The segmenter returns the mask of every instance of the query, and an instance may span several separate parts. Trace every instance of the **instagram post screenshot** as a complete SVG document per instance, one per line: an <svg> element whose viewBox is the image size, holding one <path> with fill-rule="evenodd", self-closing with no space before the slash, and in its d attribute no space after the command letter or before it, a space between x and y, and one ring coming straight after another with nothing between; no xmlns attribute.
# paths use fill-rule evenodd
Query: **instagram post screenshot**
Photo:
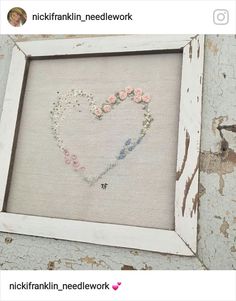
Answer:
<svg viewBox="0 0 236 301"><path fill-rule="evenodd" d="M126 0L48 0L0 0L0 301L88 300L95 301L236 301L236 0Z"/></svg>

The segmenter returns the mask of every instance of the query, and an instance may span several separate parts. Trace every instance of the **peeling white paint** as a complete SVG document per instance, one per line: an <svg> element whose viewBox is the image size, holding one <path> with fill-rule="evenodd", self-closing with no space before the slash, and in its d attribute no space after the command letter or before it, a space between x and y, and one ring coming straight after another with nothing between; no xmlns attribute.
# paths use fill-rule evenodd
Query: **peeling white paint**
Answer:
<svg viewBox="0 0 236 301"><path fill-rule="evenodd" d="M198 258L168 255L163 255L156 253L72 242L19 235L0 233L0 269L8 270L19 269L51 269L62 270L67 269L71 270L102 269L108 270L133 269L198 269L236 269L236 228L235 224L236 210L235 202L236 198L236 171L224 176L224 191L222 196L218 191L219 183L219 177L215 174L200 173L200 181L206 191L200 199L198 234ZM236 96L236 39L232 36L207 36L207 41L205 57L205 65L203 103L202 151L211 151L216 152L219 148L220 138L218 134L212 130L212 121L220 116L227 116L227 124L235 124L236 108L235 100ZM10 38L6 36L0 36L0 113L2 106L2 101L4 94L13 44ZM230 147L236 151L236 135L230 132L225 134ZM49 36L28 36L26 40L31 40L43 38L50 39L59 37L51 35ZM225 218L229 226L223 229L227 231L228 237L219 232ZM25 40L25 36L16 36L18 41Z"/></svg>

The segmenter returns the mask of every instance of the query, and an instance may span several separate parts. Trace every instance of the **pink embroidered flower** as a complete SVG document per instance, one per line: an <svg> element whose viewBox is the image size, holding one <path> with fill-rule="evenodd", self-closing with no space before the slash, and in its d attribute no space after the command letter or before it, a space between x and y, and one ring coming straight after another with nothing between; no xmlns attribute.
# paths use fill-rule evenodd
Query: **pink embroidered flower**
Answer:
<svg viewBox="0 0 236 301"><path fill-rule="evenodd" d="M140 103L142 101L142 97L140 96L136 96L138 95L134 96L133 100L137 103Z"/></svg>
<svg viewBox="0 0 236 301"><path fill-rule="evenodd" d="M65 163L69 165L71 163L71 159L67 157L65 159Z"/></svg>
<svg viewBox="0 0 236 301"><path fill-rule="evenodd" d="M71 157L71 158L73 161L77 160L77 156L73 154Z"/></svg>
<svg viewBox="0 0 236 301"><path fill-rule="evenodd" d="M80 165L80 164L78 160L74 160L76 161L73 161L73 166L76 170Z"/></svg>
<svg viewBox="0 0 236 301"><path fill-rule="evenodd" d="M64 149L64 154L65 156L69 156L70 154L68 150L66 149Z"/></svg>
<svg viewBox="0 0 236 301"><path fill-rule="evenodd" d="M107 104L108 105L104 105L103 107L103 111L106 113L110 112L111 110L111 106Z"/></svg>
<svg viewBox="0 0 236 301"><path fill-rule="evenodd" d="M143 102L148 103L151 99L152 98L148 95L143 95L142 97L142 101L145 101Z"/></svg>
<svg viewBox="0 0 236 301"><path fill-rule="evenodd" d="M132 93L134 89L130 86L129 86L125 88L125 90L127 93L128 94Z"/></svg>
<svg viewBox="0 0 236 301"><path fill-rule="evenodd" d="M108 101L111 105L112 104L116 103L116 96L114 95L112 95L108 97Z"/></svg>
<svg viewBox="0 0 236 301"><path fill-rule="evenodd" d="M122 101L126 99L127 95L127 92L123 90L119 92L119 97Z"/></svg>
<svg viewBox="0 0 236 301"><path fill-rule="evenodd" d="M97 117L101 117L102 115L102 110L100 108L96 108L94 112Z"/></svg>
<svg viewBox="0 0 236 301"><path fill-rule="evenodd" d="M141 96L143 92L141 88L137 88L134 90L134 94L137 96Z"/></svg>

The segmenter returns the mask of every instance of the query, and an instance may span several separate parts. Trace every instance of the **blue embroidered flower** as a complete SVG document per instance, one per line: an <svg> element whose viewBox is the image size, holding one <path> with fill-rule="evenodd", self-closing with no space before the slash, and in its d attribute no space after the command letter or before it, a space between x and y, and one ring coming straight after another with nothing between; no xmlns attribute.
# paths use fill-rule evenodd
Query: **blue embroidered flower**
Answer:
<svg viewBox="0 0 236 301"><path fill-rule="evenodd" d="M125 155L125 149L124 148L120 151L120 155Z"/></svg>
<svg viewBox="0 0 236 301"><path fill-rule="evenodd" d="M130 145L131 141L130 137L125 143L125 145L128 145L126 146Z"/></svg>
<svg viewBox="0 0 236 301"><path fill-rule="evenodd" d="M140 137L140 139L139 137L136 143L139 144L142 140L144 138Z"/></svg>
<svg viewBox="0 0 236 301"><path fill-rule="evenodd" d="M120 154L118 158L118 160L121 160L125 158L126 156L126 154L122 154L124 155Z"/></svg>
<svg viewBox="0 0 236 301"><path fill-rule="evenodd" d="M127 148L129 149L127 150L132 151L135 147L135 145L133 145Z"/></svg>

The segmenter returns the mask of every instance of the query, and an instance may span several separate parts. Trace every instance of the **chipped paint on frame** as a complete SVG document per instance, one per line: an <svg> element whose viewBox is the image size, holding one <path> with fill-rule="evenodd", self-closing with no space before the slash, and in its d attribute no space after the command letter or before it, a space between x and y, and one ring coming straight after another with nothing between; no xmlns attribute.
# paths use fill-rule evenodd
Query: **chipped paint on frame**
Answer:
<svg viewBox="0 0 236 301"><path fill-rule="evenodd" d="M183 57L182 82L181 90L180 113L178 144L176 191L175 230L191 249L195 254L197 247L197 243L196 239L197 235L198 202L199 176L199 165L200 143L201 122L203 73L204 49L204 37L196 35L189 44L189 46L184 48ZM186 61L190 63L187 64L183 63Z"/></svg>
<svg viewBox="0 0 236 301"><path fill-rule="evenodd" d="M102 38L83 39L80 47L75 47L78 43L77 39L67 40L67 44L60 40L28 42L20 42L15 48L13 57L22 64L22 71L27 57L41 57L82 54L103 53L141 51L157 51L176 49L183 51L183 61L181 83L179 130L177 169L181 174L176 184L175 207L175 230L152 229L120 225L95 223L57 219L52 219L45 217L28 216L2 212L1 216L0 229L11 232L88 242L92 243L126 247L179 255L194 256L196 251L197 227L197 208L192 209L193 205L192 201L198 191L198 164L200 141L202 85L198 81L203 74L204 37L198 35L193 38L185 35L169 37L159 35L156 41L153 36L137 36L133 35L120 37L105 37L101 48L96 41ZM9 118L17 116L17 108L12 112L3 112ZM17 76L18 83L16 91L21 90L20 77L19 72ZM6 168L1 187L7 179L8 168ZM12 147L11 138L7 141L9 151ZM39 219L44 226L39 230L37 226ZM14 70L15 64L11 64L11 74L15 75ZM11 91L11 79L6 92ZM13 103L19 101L19 97L15 96ZM4 199L0 199L2 205ZM186 152L186 162L184 158Z"/></svg>
<svg viewBox="0 0 236 301"><path fill-rule="evenodd" d="M0 266L1 270L30 269L45 270L49 261L61 259L61 264L56 263L56 269L63 270L80 270L91 269L91 265L81 265L79 258L87 256L94 257L105 260L113 270L119 270L125 265L133 266L137 270L141 269L144 262L158 270L192 269L196 270L204 268L211 269L236 269L236 242L233 234L227 240L219 231L219 219L223 219L226 209L230 211L230 216L228 220L231 229L235 229L236 220L234 220L236 203L235 190L235 172L228 173L224 195L220 195L215 189L218 184L217 172L209 173L202 171L200 177L205 193L201 198L198 246L198 257L189 257L166 255L141 251L138 256L133 257L138 251L134 250L93 245L75 242L12 234L13 244L4 244L5 238L10 236L0 232L0 249L1 255ZM236 54L235 40L236 36L212 36L207 36L206 43L210 40L219 50L216 55L206 46L205 86L203 112L204 119L202 149L201 157L208 157L210 152L220 155L214 148L219 141L218 130L215 131L215 135L211 135L211 120L227 114L231 123L235 123L235 92L229 96L225 92L223 97L218 95L214 85L220 80L221 63L227 63L236 68L235 62L233 60ZM0 44L5 54L0 70L2 80L0 84L0 108L2 103L11 55L12 41L6 36L2 36ZM47 37L41 35L13 36L16 41L44 39L82 38L85 36L59 36L51 35ZM229 82L227 73L227 80L220 83L223 91L235 89L236 79ZM232 150L236 139L230 134L228 141ZM35 252L36 248L40 252Z"/></svg>

